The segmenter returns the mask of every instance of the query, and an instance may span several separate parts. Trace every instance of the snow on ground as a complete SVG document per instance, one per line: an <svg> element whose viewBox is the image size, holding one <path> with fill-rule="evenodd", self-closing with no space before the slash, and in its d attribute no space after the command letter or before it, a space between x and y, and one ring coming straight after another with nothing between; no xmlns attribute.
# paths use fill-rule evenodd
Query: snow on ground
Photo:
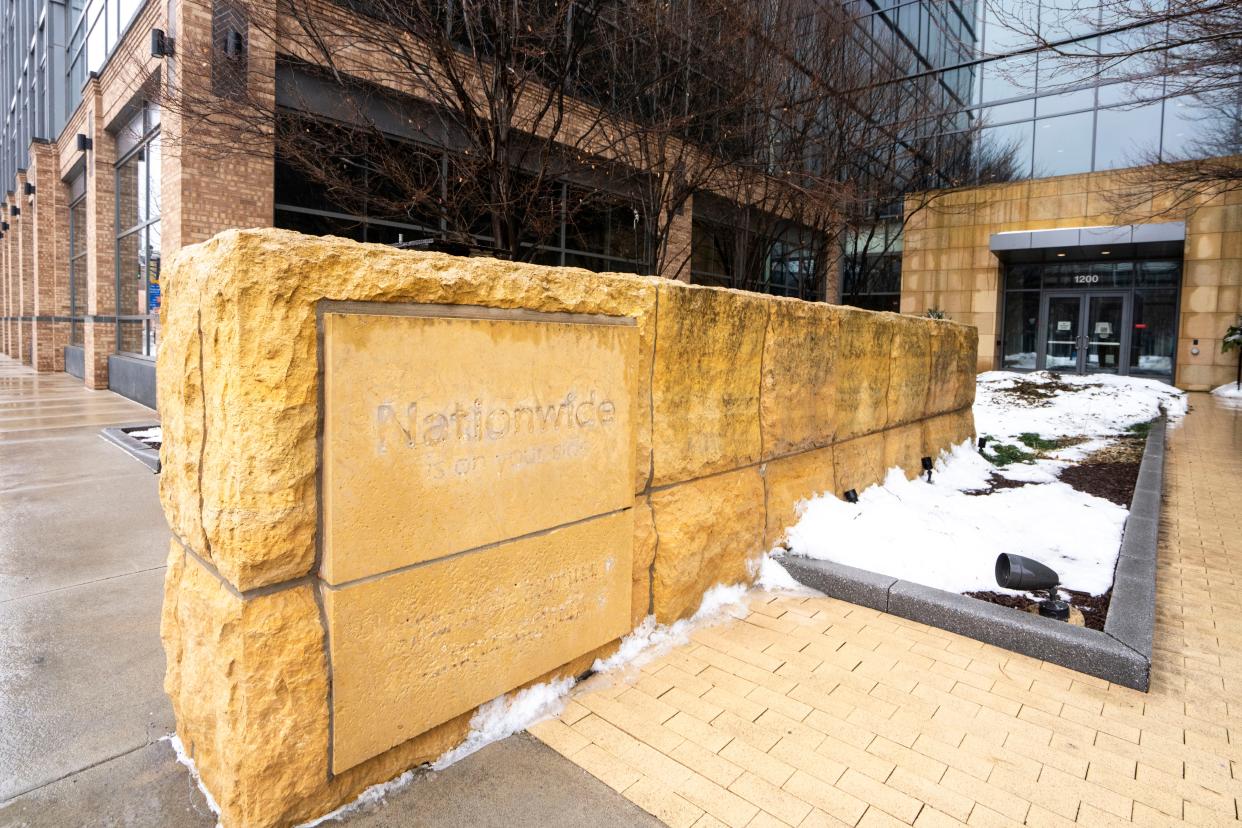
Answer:
<svg viewBox="0 0 1242 828"><path fill-rule="evenodd" d="M800 520L786 535L790 553L836 562L954 592L1001 591L994 579L994 562L1000 553L1018 554L1041 561L1058 572L1064 587L1097 595L1110 588L1127 510L1106 500L1083 493L1056 479L1067 464L1083 459L1132 426L1153 419L1163 406L1173 420L1186 412L1186 394L1164 383L1136 378L991 372L980 375L974 412L977 434L989 437L990 453L998 442L1023 446L1019 436L1031 433L1043 438L1086 437L1076 445L1045 451L1049 458L997 468L967 442L938 457L931 485L921 478L909 481L899 469L891 470L884 482L860 493L857 505L826 495L802 503ZM1031 484L975 496L966 492L986 490L992 473Z"/></svg>
<svg viewBox="0 0 1242 828"><path fill-rule="evenodd" d="M1232 405L1242 404L1242 391L1235 382L1231 382L1212 389L1211 394L1219 399Z"/></svg>
<svg viewBox="0 0 1242 828"><path fill-rule="evenodd" d="M1081 493L1058 481L1001 490L982 496L968 496L964 491L987 488L987 480L994 467L965 442L939 459L930 486L924 479L908 480L902 471L893 469L883 484L860 492L859 504L849 504L828 495L806 502L801 519L786 537L793 553L832 561L954 592L999 591L993 575L996 556L1006 552L1038 559L1058 572L1066 588L1097 594L1109 589L1127 510L1104 499Z"/></svg>
<svg viewBox="0 0 1242 828"><path fill-rule="evenodd" d="M131 431L126 432L127 436L145 442L162 443L162 426L156 426L151 428Z"/></svg>
<svg viewBox="0 0 1242 828"><path fill-rule="evenodd" d="M1186 413L1186 393L1156 380L1110 375L1060 375L1056 381L1049 372L1022 373L993 371L979 374L974 412L977 434L1010 443L1023 433L1034 433L1046 438L1077 436L1095 437L1123 432L1130 426L1153 419L1163 404L1171 419L1181 418ZM1033 399L1010 393L1016 386L1038 389L1042 387L1054 395L1048 399ZM1058 382L1072 390L1051 390Z"/></svg>

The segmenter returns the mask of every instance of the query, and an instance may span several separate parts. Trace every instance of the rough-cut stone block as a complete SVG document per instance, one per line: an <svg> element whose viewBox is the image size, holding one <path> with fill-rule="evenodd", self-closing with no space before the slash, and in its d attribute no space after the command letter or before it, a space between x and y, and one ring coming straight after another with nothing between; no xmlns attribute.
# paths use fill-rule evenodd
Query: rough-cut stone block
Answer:
<svg viewBox="0 0 1242 828"><path fill-rule="evenodd" d="M840 348L837 358L836 394L834 438L837 442L884 429L888 420L888 392L891 374L892 339L900 318L895 314L878 313L842 307L840 323Z"/></svg>
<svg viewBox="0 0 1242 828"><path fill-rule="evenodd" d="M935 458L942 452L964 441L973 440L975 435L973 412L969 407L961 410L933 417L923 421L923 455Z"/></svg>
<svg viewBox="0 0 1242 828"><path fill-rule="evenodd" d="M635 626L652 611L651 600L652 566L656 555L657 541L653 512L648 497L643 497L636 501L634 507L634 536L631 581L631 626Z"/></svg>
<svg viewBox="0 0 1242 828"><path fill-rule="evenodd" d="M869 486L882 482L886 473L885 462L885 436L882 432L839 443L834 448L835 471L837 489L836 496L841 497L843 491L853 489L860 493Z"/></svg>
<svg viewBox="0 0 1242 828"><path fill-rule="evenodd" d="M787 530L796 523L799 515L799 504L803 501L825 493L836 494L833 447L808 451L770 461L765 465L764 476L767 521L764 544L768 550L781 541Z"/></svg>
<svg viewBox="0 0 1242 828"><path fill-rule="evenodd" d="M208 242L179 250L170 266L165 331L157 370L161 416L171 425L161 492L172 529L242 591L306 575L314 564L316 530L318 401L317 300L450 304L633 317L639 330L638 378L651 375L657 281L647 278L409 252L333 238L312 238L280 230L226 231ZM638 382L635 490L642 489L650 475L650 399L646 383ZM753 455L758 453L757 414L758 358L753 375ZM762 332L763 305L754 299L745 323ZM735 367L735 349L716 346L722 366ZM695 377L695 359L680 368L686 377Z"/></svg>
<svg viewBox="0 0 1242 828"><path fill-rule="evenodd" d="M832 443L835 418L836 378L843 366L838 363L841 309L830 305L789 300L775 300L771 303L764 349L761 409L764 458L772 458L811 448L823 447Z"/></svg>
<svg viewBox="0 0 1242 828"><path fill-rule="evenodd" d="M654 476L651 484L662 486L754 463L760 458L759 387L769 301L754 294L670 284L660 284L655 362L651 394L654 412L653 445Z"/></svg>
<svg viewBox="0 0 1242 828"><path fill-rule="evenodd" d="M839 563L790 555L781 557L780 562L795 580L804 585L822 592L828 596L884 612L888 610L888 591L898 579L893 577L848 566Z"/></svg>
<svg viewBox="0 0 1242 828"><path fill-rule="evenodd" d="M887 394L887 416L886 425L890 428L921 419L924 415L927 404L931 362L930 351L931 326L921 319L899 315L892 323L890 378Z"/></svg>
<svg viewBox="0 0 1242 828"><path fill-rule="evenodd" d="M884 432L884 451L883 462L885 473L894 468L901 468L908 478L913 479L922 473L921 460L923 456L924 430L922 423L914 422L909 424L892 427Z"/></svg>
<svg viewBox="0 0 1242 828"><path fill-rule="evenodd" d="M924 414L930 416L959 410L973 404L975 391L975 368L978 346L978 333L977 328L939 319L929 329L929 383Z"/></svg>
<svg viewBox="0 0 1242 828"><path fill-rule="evenodd" d="M651 498L658 540L653 581L654 609L658 621L666 623L691 615L699 607L704 591L718 584L737 584L751 581L753 564L763 551L764 519L764 498L763 481L757 468L748 468L696 480L653 492Z"/></svg>

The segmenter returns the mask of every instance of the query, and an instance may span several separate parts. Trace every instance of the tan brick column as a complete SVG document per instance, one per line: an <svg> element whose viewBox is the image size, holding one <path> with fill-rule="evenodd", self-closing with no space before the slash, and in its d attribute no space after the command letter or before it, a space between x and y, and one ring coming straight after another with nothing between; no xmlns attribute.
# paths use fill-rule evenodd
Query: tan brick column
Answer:
<svg viewBox="0 0 1242 828"><path fill-rule="evenodd" d="M18 313L15 303L15 296L11 266L11 255L12 243L15 236L11 231L11 224L10 231L4 231L3 238L0 238L0 282L3 286L3 354L16 358L15 334L17 329L16 317ZM0 220L7 221L8 207L12 202L11 197L6 196L0 204Z"/></svg>
<svg viewBox="0 0 1242 828"><path fill-rule="evenodd" d="M657 275L686 282L691 282L692 231L693 213L693 195L686 200L679 213L675 212L669 217L669 231L665 246L666 250L663 259L663 265Z"/></svg>
<svg viewBox="0 0 1242 828"><path fill-rule="evenodd" d="M31 145L31 162L27 174L28 180L34 183L36 192L28 202L29 218L32 228L32 244L34 264L34 321L32 339L32 359L37 371L64 371L64 348L68 340L69 295L68 282L68 228L65 189L58 177L58 154L54 143L37 142Z"/></svg>
<svg viewBox="0 0 1242 828"><path fill-rule="evenodd" d="M33 365L32 350L32 341L34 318L34 284L33 229L26 207L27 199L24 194L27 177L26 170L21 170L17 175L14 204L9 210L9 221L15 234L16 266L21 321L20 322L18 342L21 360L24 364ZM12 215L15 209L18 215Z"/></svg>
<svg viewBox="0 0 1242 828"><path fill-rule="evenodd" d="M92 138L93 146L86 154L87 219L86 224L87 319L84 334L84 382L88 388L101 389L108 387L107 358L115 352L116 322L115 236L114 221L115 140L104 128L98 84L92 83L87 90L86 99L92 101L82 130Z"/></svg>
<svg viewBox="0 0 1242 828"><path fill-rule="evenodd" d="M161 227L162 255L166 258L182 246L204 241L221 231L233 228L271 227L273 223L274 146L247 137L245 152L220 152L231 143L225 126L204 124L183 104L161 111L162 181ZM167 79L180 101L200 99L210 94L210 65L221 58L212 47L212 3L208 0L184 0L176 4L169 21L169 34L176 36L177 54L166 61ZM275 48L252 26L246 34L245 44L250 84L271 101L273 114L275 107L274 76ZM255 2L245 4L250 13L270 13Z"/></svg>

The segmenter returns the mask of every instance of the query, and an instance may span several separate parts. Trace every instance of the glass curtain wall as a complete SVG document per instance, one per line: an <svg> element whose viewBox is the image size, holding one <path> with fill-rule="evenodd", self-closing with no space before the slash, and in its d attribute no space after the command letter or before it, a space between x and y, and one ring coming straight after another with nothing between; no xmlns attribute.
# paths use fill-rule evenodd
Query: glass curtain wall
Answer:
<svg viewBox="0 0 1242 828"><path fill-rule="evenodd" d="M99 72L125 32L137 11L142 7L142 0L69 0L66 9L70 27L66 59L66 116L74 110L81 99L82 88L91 72Z"/></svg>
<svg viewBox="0 0 1242 828"><path fill-rule="evenodd" d="M70 197L69 212L69 243L70 333L69 344L81 347L84 343L84 320L87 308L86 291L86 200L84 171L79 171L69 182Z"/></svg>
<svg viewBox="0 0 1242 828"><path fill-rule="evenodd" d="M142 110L117 137L118 151L122 156L116 167L116 228L117 352L154 357L159 338L159 310L161 301L160 180L160 157L158 108L145 105Z"/></svg>

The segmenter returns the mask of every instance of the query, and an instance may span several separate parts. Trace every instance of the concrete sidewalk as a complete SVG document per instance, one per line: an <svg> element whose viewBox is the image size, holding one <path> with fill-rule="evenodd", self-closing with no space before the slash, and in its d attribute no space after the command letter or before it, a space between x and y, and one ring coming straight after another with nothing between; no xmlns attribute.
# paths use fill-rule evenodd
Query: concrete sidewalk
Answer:
<svg viewBox="0 0 1242 828"><path fill-rule="evenodd" d="M168 534L151 470L99 436L104 426L157 421L153 411L106 391L90 391L65 374L41 375L0 356L0 826L210 826L216 824L204 798L163 737L173 730L172 712L163 691L164 656L158 635ZM574 827L586 824L657 826L658 821L537 740L523 734L493 745L439 773L423 773L377 808L351 815L346 824L380 827L393 825Z"/></svg>

